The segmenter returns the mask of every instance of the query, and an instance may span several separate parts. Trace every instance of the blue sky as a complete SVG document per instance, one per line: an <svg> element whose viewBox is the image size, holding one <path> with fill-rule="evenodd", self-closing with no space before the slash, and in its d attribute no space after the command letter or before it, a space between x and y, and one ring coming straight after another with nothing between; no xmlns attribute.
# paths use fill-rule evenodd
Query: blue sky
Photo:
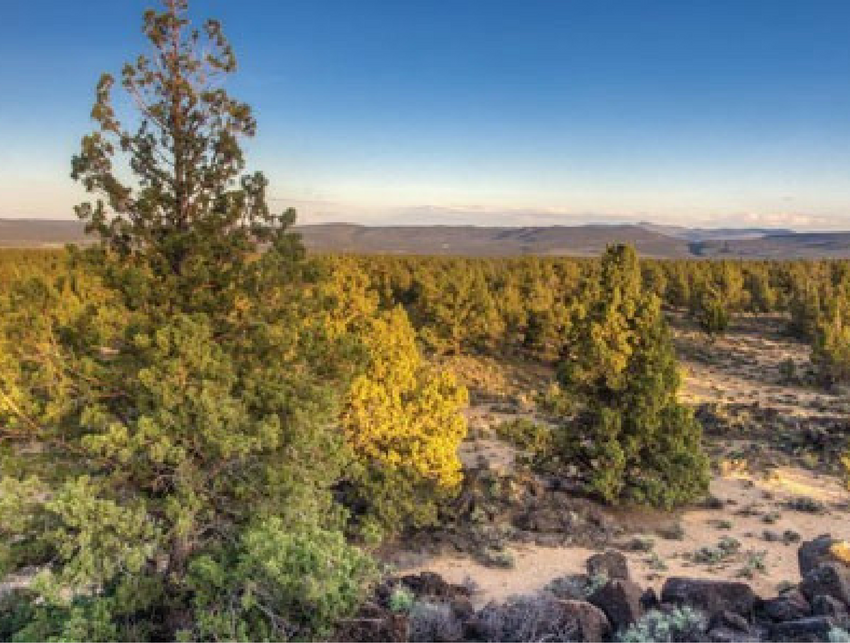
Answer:
<svg viewBox="0 0 850 643"><path fill-rule="evenodd" d="M250 166L267 172L275 206L297 205L304 221L352 220L367 223L460 223L518 225L644 220L694 225L787 226L803 229L850 228L850 2L763 0L620 0L193 0L192 15L220 17L237 51L241 70L228 89L254 106L260 123L259 136L248 145ZM4 96L0 108L0 216L69 217L80 192L69 179L69 160L86 130L94 85L101 71L114 71L145 48L139 30L141 13L152 0L3 0L0 16L0 82Z"/></svg>

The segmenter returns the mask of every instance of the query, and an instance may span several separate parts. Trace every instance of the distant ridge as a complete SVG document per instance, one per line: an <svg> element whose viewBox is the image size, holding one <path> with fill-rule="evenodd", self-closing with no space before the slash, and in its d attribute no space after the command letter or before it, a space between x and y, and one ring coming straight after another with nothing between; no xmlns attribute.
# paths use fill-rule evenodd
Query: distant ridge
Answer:
<svg viewBox="0 0 850 643"><path fill-rule="evenodd" d="M574 226L504 227L432 225L412 226L368 226L346 223L332 223L297 226L307 247L314 252L340 252L369 254L495 256L541 255L595 256L611 243L631 243L643 256L659 258L768 258L772 259L850 257L850 232L797 233L790 230L754 228L742 229L708 229L661 225L649 223L613 225L595 224ZM0 247L50 247L89 241L79 221L36 219L0 219Z"/></svg>

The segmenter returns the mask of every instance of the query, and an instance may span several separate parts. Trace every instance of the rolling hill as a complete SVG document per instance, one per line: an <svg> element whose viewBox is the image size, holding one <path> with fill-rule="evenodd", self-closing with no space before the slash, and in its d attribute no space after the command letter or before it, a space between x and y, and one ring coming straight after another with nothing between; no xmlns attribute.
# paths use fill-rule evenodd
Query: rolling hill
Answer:
<svg viewBox="0 0 850 643"><path fill-rule="evenodd" d="M643 256L662 258L766 258L779 259L835 257L850 257L850 232L798 233L787 230L755 229L708 229L658 225L649 223L616 225L591 224L578 226L504 227L426 225L420 226L367 226L344 223L297 226L307 247L313 252L326 252L487 256L546 255L592 256L599 254L608 243L623 242L633 244ZM20 219L0 219L0 247L52 247L70 243L85 243L87 238L80 223L72 220Z"/></svg>

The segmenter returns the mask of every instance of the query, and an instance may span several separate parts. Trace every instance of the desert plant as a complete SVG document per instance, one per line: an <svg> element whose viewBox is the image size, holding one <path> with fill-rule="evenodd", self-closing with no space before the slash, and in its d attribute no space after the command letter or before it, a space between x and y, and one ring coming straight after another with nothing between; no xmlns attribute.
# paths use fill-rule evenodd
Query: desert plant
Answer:
<svg viewBox="0 0 850 643"><path fill-rule="evenodd" d="M829 631L828 635L828 639L829 643L850 643L850 632L844 629L838 627L834 627Z"/></svg>
<svg viewBox="0 0 850 643"><path fill-rule="evenodd" d="M574 623L570 620L565 619L563 611L554 596L545 593L534 596L514 597L502 604L490 603L478 613L478 622L485 641L509 641L521 643L525 642L550 641L555 642L575 640L578 634Z"/></svg>
<svg viewBox="0 0 850 643"><path fill-rule="evenodd" d="M707 624L705 616L700 612L688 606L684 606L667 611L652 610L646 614L619 636L618 640L624 643L644 643L649 642L660 643L689 642L703 640Z"/></svg>
<svg viewBox="0 0 850 643"><path fill-rule="evenodd" d="M392 611L398 613L406 613L410 611L415 601L415 595L411 590L403 585L398 585L392 589L389 599L389 606Z"/></svg>
<svg viewBox="0 0 850 643"><path fill-rule="evenodd" d="M410 631L410 640L416 642L443 641L458 641L462 639L463 630L462 625L449 604L424 601L416 601L411 608L409 613Z"/></svg>
<svg viewBox="0 0 850 643"><path fill-rule="evenodd" d="M499 437L522 451L533 465L541 465L550 460L554 454L554 433L551 427L543 424L536 423L526 418L519 418L503 422L496 427L496 433Z"/></svg>

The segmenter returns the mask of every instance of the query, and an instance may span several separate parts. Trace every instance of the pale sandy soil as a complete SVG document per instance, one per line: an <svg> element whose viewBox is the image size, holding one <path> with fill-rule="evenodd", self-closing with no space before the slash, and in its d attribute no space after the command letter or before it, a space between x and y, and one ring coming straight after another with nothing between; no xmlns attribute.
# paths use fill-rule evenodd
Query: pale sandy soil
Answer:
<svg viewBox="0 0 850 643"><path fill-rule="evenodd" d="M763 534L766 529L781 535L786 530L794 530L805 540L826 533L850 538L850 523L847 511L830 506L825 514L817 515L793 511L782 505L787 499L803 495L820 499L830 505L849 502L850 495L835 479L824 479L800 470L783 470L768 478L738 473L713 479L711 486L712 494L725 501L735 501L722 509L698 509L684 512L680 518L685 537L681 540L667 540L651 533L645 535L654 542L653 550L668 568L663 571L654 569L648 552L624 552L629 561L633 579L643 586L652 586L659 590L665 577L674 575L745 580L764 596L774 595L781 581L799 581L796 545L765 541ZM409 573L427 570L439 573L450 582L463 583L471 579L478 588L475 601L482 605L491 600L502 600L512 595L532 593L542 589L552 580L561 576L585 572L585 560L596 551L578 547L545 547L528 544L519 544L511 548L516 562L514 569L489 568L465 557L450 555L439 556L404 572ZM726 534L741 541L741 551L727 561L715 566L691 562L685 556L703 546L715 545ZM743 579L738 575L747 562L749 552L765 552L766 571ZM763 516L776 511L781 515L773 524L764 523ZM733 524L730 529L719 529L717 523L726 519ZM754 515L738 515L741 510L758 513ZM764 497L765 491L774 497L769 500Z"/></svg>
<svg viewBox="0 0 850 643"><path fill-rule="evenodd" d="M711 446L720 464L711 484L711 494L723 502L721 509L700 508L683 511L679 519L685 535L679 540L667 540L654 534L651 511L636 520L654 543L650 552L625 551L635 581L659 589L665 578L672 575L745 580L764 596L774 595L781 582L798 582L797 544L783 541L784 532L793 532L804 540L826 533L850 540L850 495L840 478L797 466L751 466L745 461L721 461L728 452L740 452L741 442L715 440ZM711 345L700 334L679 328L677 339L685 378L681 399L690 403L713 402L721 404L757 403L763 407L774 408L782 415L791 414L800 419L844 415L850 407L847 394L827 394L814 388L783 382L778 365L790 357L802 374L807 366L807 347L782 337L773 326L754 320L743 320L734 331ZM435 571L456 584L471 581L479 588L475 598L479 604L540 590L556 577L585 572L584 562L594 551L577 547L547 547L518 543L511 548L516 563L513 569L488 568L464 556L443 554L403 571ZM715 565L690 561L688 556L703 546L715 546L724 535L740 540L740 551ZM477 441L497 466L510 466L511 454L494 439ZM492 413L489 407L481 405L470 410L471 425L486 425L506 419L503 413ZM806 513L788 508L787 501L802 497L818 501L826 507L823 513ZM742 578L741 571L762 552L765 569L754 571L751 578ZM623 511L623 520L635 524L636 518ZM772 533L777 540L766 540L765 531ZM463 460L470 461L474 454L466 451Z"/></svg>

